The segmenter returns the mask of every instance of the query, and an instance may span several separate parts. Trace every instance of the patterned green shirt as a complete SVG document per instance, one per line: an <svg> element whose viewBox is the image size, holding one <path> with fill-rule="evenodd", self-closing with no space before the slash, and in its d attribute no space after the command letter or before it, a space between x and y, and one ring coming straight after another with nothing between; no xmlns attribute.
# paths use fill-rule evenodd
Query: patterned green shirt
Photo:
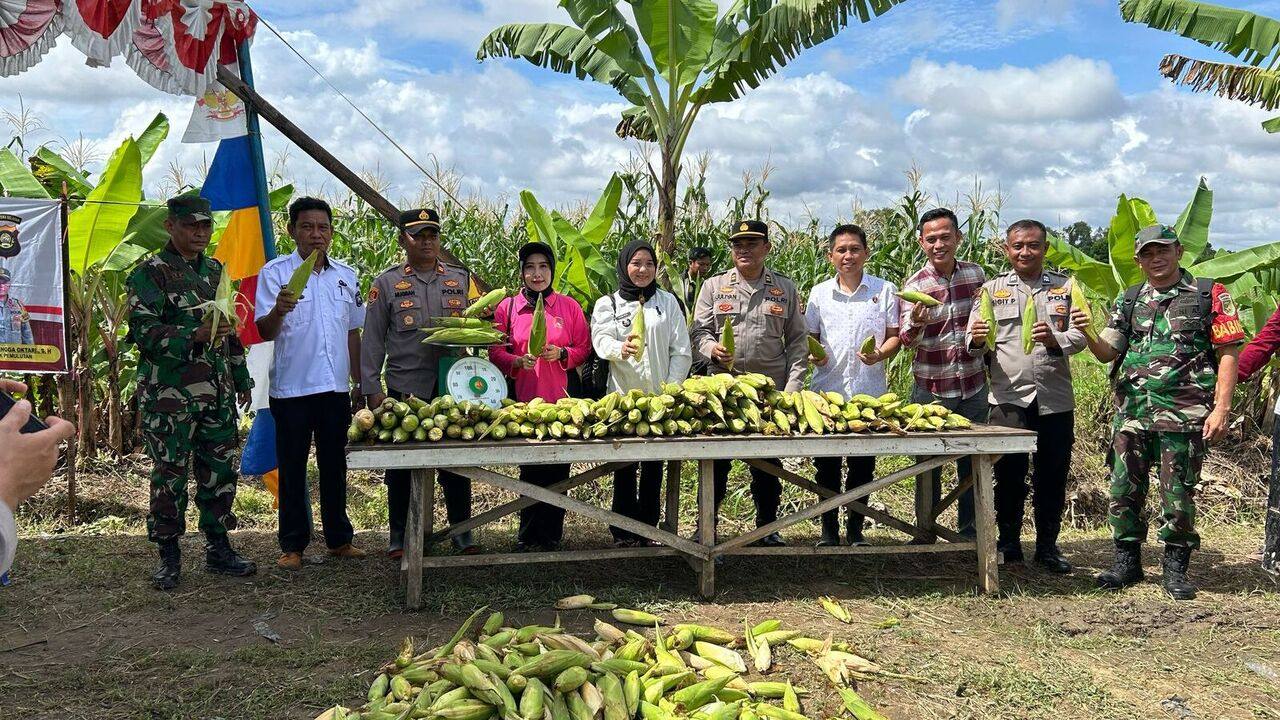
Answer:
<svg viewBox="0 0 1280 720"><path fill-rule="evenodd" d="M150 412L188 412L220 404L234 404L236 392L247 391L253 387L245 362L243 345L233 333L216 346L196 342L193 338L202 321L203 311L194 308L215 298L223 266L215 259L202 255L191 261L186 260L170 245L141 264L128 277L129 330L127 339L139 348L138 391L142 410Z"/></svg>
<svg viewBox="0 0 1280 720"><path fill-rule="evenodd" d="M1200 312L1200 295L1193 277L1184 271L1179 282L1166 290L1158 290L1144 283L1133 307L1131 328L1125 333L1121 299L1116 302L1108 326L1100 336L1118 351L1124 352L1114 388L1116 408L1114 427L1115 431L1152 431L1199 432L1213 405L1217 374L1216 348L1238 344L1245 338L1231 295L1221 284L1212 285L1212 309L1207 330Z"/></svg>

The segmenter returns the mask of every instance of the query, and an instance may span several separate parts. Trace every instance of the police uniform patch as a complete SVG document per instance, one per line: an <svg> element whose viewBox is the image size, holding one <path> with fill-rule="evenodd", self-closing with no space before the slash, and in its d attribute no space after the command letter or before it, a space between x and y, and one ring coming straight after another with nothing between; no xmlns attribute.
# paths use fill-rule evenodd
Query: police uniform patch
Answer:
<svg viewBox="0 0 1280 720"><path fill-rule="evenodd" d="M1051 296L1063 296L1067 295L1067 289L1063 287L1057 287L1049 289L1048 293Z"/></svg>
<svg viewBox="0 0 1280 720"><path fill-rule="evenodd" d="M775 297L779 297L784 296L785 292L782 288L774 287L769 290L770 295Z"/></svg>
<svg viewBox="0 0 1280 720"><path fill-rule="evenodd" d="M450 279L442 282L446 287L455 288L459 286L459 282L455 280Z"/></svg>
<svg viewBox="0 0 1280 720"><path fill-rule="evenodd" d="M994 297L1000 299L1007 298L1011 296L1011 292L1006 289L1001 289L994 292Z"/></svg>
<svg viewBox="0 0 1280 720"><path fill-rule="evenodd" d="M455 310L450 313L450 316L455 317L459 317L461 316L461 312Z"/></svg>
<svg viewBox="0 0 1280 720"><path fill-rule="evenodd" d="M1051 314L1060 315L1067 315L1067 305L1060 303L1051 307Z"/></svg>
<svg viewBox="0 0 1280 720"><path fill-rule="evenodd" d="M411 283L402 280L394 285L394 289L399 290L406 290L412 287Z"/></svg>
<svg viewBox="0 0 1280 720"><path fill-rule="evenodd" d="M368 296L368 301L371 303L375 302L379 296L379 289L375 286L370 289Z"/></svg>
<svg viewBox="0 0 1280 720"><path fill-rule="evenodd" d="M463 307L462 300L457 298L452 298L448 300L448 307L453 308L459 308Z"/></svg>
<svg viewBox="0 0 1280 720"><path fill-rule="evenodd" d="M1218 300L1220 304L1222 313L1228 315L1233 315L1237 314L1237 309L1229 292L1224 291L1218 295Z"/></svg>
<svg viewBox="0 0 1280 720"><path fill-rule="evenodd" d="M402 321L404 325L409 326L415 324L415 319L413 315L405 315L404 320Z"/></svg>
<svg viewBox="0 0 1280 720"><path fill-rule="evenodd" d="M406 309L413 308L415 305L414 301L410 300L401 300L398 306L402 309Z"/></svg>
<svg viewBox="0 0 1280 720"><path fill-rule="evenodd" d="M742 222L739 227L739 231L745 231L749 230L750 225L746 222Z"/></svg>
<svg viewBox="0 0 1280 720"><path fill-rule="evenodd" d="M777 304L771 304L767 307L770 313L776 316L780 316L784 314L784 309L781 305Z"/></svg>
<svg viewBox="0 0 1280 720"><path fill-rule="evenodd" d="M734 306L730 303L720 303L717 307L718 312L729 312L733 310Z"/></svg>

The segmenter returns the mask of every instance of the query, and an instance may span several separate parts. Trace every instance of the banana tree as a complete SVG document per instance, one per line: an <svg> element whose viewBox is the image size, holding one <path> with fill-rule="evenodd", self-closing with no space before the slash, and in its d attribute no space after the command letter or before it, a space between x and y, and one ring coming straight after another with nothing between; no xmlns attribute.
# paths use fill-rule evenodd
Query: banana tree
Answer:
<svg viewBox="0 0 1280 720"><path fill-rule="evenodd" d="M1159 72L1174 83L1187 86L1198 92L1213 92L1221 96L1261 107L1269 111L1280 108L1280 21L1253 12L1189 0L1124 0L1119 4L1123 20L1182 35L1241 60L1242 64L1193 59L1177 54L1166 55L1161 61ZM1262 123L1269 133L1280 133L1280 116Z"/></svg>
<svg viewBox="0 0 1280 720"><path fill-rule="evenodd" d="M614 291L617 285L615 267L604 258L600 249L614 224L622 194L622 182L614 173L591 212L580 227L576 227L558 211L546 211L529 189L520 193L521 205L528 216L527 227L528 237L545 243L553 249L557 259L553 287L575 299L589 315L597 299Z"/></svg>
<svg viewBox="0 0 1280 720"><path fill-rule="evenodd" d="M1209 242L1209 226L1212 219L1213 194L1202 177L1195 194L1175 223L1174 228L1185 251L1180 265L1194 276L1211 278L1223 284L1232 294L1240 310L1242 324L1252 336L1276 308L1275 297L1280 291L1280 241L1233 252L1220 252L1210 259L1199 260ZM1143 275L1134 258L1134 243L1137 232L1143 227L1157 222L1156 213L1146 201L1121 195L1108 232L1109 259L1105 263L1087 256L1055 234L1050 234L1049 263L1072 273L1088 297L1109 305L1129 286L1142 282Z"/></svg>
<svg viewBox="0 0 1280 720"><path fill-rule="evenodd" d="M551 23L508 24L496 28L483 40L476 58L513 57L559 72L609 85L633 106L623 112L616 134L657 143L661 160L660 174L650 164L648 170L660 187L659 202L660 243L665 254L674 253L677 186L685 144L700 111L708 104L733 101L757 86L806 49L832 38L853 19L866 23L906 0L733 0L722 14L715 0L625 0L631 13L624 12L622 0L559 0L574 25Z"/></svg>

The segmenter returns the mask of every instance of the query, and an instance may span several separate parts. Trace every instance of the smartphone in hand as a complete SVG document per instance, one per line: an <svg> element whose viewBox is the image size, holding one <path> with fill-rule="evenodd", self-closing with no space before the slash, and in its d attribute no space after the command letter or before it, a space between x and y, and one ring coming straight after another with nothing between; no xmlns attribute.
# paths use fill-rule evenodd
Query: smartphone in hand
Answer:
<svg viewBox="0 0 1280 720"><path fill-rule="evenodd" d="M27 421L21 429L21 433L33 433L42 431L48 429L47 425L33 414L31 414ZM0 389L0 417L7 415L11 408L16 404L16 400L6 391Z"/></svg>

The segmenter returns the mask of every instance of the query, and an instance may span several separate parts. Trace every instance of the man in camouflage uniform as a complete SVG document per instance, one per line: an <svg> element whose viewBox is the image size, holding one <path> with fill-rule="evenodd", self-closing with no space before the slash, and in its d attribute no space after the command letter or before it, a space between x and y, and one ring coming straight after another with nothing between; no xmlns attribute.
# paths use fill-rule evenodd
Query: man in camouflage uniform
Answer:
<svg viewBox="0 0 1280 720"><path fill-rule="evenodd" d="M33 344L34 340L28 313L22 303L16 298L10 296L11 276L8 270L0 267L0 344Z"/></svg>
<svg viewBox="0 0 1280 720"><path fill-rule="evenodd" d="M1174 231L1160 224L1141 229L1136 238L1135 257L1147 281L1127 290L1116 305L1106 329L1088 345L1101 362L1116 361L1113 370L1116 411L1110 455L1112 469L1109 516L1117 551L1112 569L1097 576L1099 587L1118 590L1143 579L1139 547L1148 534L1143 513L1151 467L1158 468L1161 502L1158 538L1164 543L1163 586L1174 599L1193 599L1197 591L1185 576L1191 554L1200 544L1194 525L1194 495L1207 445L1225 435L1243 332L1233 300L1222 285L1193 277L1178 265L1184 251ZM1073 323L1083 331L1088 318L1073 308Z"/></svg>
<svg viewBox="0 0 1280 720"><path fill-rule="evenodd" d="M226 532L237 524L232 509L237 480L235 455L238 443L236 401L247 406L252 383L245 364L244 349L226 321L211 329L212 313L198 309L201 304L214 299L223 269L219 262L203 254L212 233L209 201L196 196L171 199L165 226L172 239L159 253L143 262L129 277L129 340L139 348L138 385L142 439L153 462L148 537L158 543L161 562L151 579L158 589L172 589L179 583L181 566L178 539L184 533L188 471L193 464L200 529L206 534L206 568L211 572L240 576L254 574L256 566L231 549Z"/></svg>
<svg viewBox="0 0 1280 720"><path fill-rule="evenodd" d="M370 408L377 407L389 396L398 400L410 394L427 401L437 397L439 364L449 350L422 343L421 329L434 324L433 317L460 316L469 305L470 274L465 269L448 265L439 259L441 242L439 214L434 210L423 208L403 212L400 217L400 243L406 253L406 261L383 272L374 280L369 292L361 345L361 387ZM390 469L384 473L388 491L389 557L396 560L403 556L405 527L410 496L410 470ZM471 516L471 488L469 479L443 470L439 474L450 524L460 523ZM479 551L469 531L453 539L454 546L468 555ZM386 388L383 382L385 364Z"/></svg>

